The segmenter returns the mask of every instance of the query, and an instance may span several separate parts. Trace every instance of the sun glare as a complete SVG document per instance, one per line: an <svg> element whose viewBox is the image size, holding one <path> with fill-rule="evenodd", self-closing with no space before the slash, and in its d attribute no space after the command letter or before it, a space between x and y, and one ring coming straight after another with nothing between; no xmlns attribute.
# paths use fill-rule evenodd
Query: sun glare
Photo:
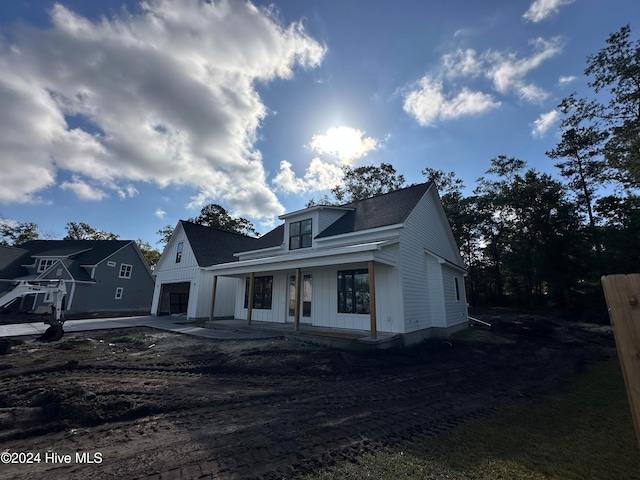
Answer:
<svg viewBox="0 0 640 480"><path fill-rule="evenodd" d="M310 143L310 147L318 153L336 156L344 163L347 163L366 154L369 150L374 150L378 147L378 143L376 139L369 137L364 137L364 132L360 130L345 126L330 127L324 135L315 134Z"/></svg>

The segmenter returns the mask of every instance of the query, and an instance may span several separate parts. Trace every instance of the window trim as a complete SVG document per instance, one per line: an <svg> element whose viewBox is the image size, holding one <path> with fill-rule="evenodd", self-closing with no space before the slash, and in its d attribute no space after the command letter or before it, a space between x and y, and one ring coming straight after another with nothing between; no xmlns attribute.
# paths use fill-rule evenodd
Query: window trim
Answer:
<svg viewBox="0 0 640 480"><path fill-rule="evenodd" d="M123 294L124 288L122 287L116 287L115 295L114 299L119 300L120 300L123 298Z"/></svg>
<svg viewBox="0 0 640 480"><path fill-rule="evenodd" d="M273 275L266 276L254 277L253 305L253 309L272 310L273 294ZM248 308L248 295L250 278L246 277L244 301L244 308Z"/></svg>
<svg viewBox="0 0 640 480"><path fill-rule="evenodd" d="M312 218L309 218L294 222L289 223L289 250L294 250L313 247L312 246L313 223ZM308 231L303 231L303 227L305 229L308 223ZM292 231L297 231L298 233L293 234Z"/></svg>
<svg viewBox="0 0 640 480"><path fill-rule="evenodd" d="M337 272L337 313L342 314L362 314L366 315L371 313L370 305L369 290L370 286L368 268L359 269L343 270ZM358 289L357 276L366 274L366 291L362 288ZM358 311L358 304L363 306L362 310ZM359 294L364 295L361 300L358 298Z"/></svg>
<svg viewBox="0 0 640 480"><path fill-rule="evenodd" d="M123 263L122 262L120 270L119 277L120 278L130 279L132 275L132 265Z"/></svg>
<svg viewBox="0 0 640 480"><path fill-rule="evenodd" d="M55 259L40 258L39 261L37 271L39 273L41 273L45 271L49 268L55 263Z"/></svg>
<svg viewBox="0 0 640 480"><path fill-rule="evenodd" d="M458 277L454 277L455 290L456 298L457 301L460 301L461 297L460 296L460 290L459 281Z"/></svg>

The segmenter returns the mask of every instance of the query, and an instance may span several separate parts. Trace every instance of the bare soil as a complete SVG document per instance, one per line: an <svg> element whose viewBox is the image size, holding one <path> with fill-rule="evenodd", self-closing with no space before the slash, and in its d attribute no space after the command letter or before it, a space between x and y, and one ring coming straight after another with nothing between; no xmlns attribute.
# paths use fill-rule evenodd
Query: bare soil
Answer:
<svg viewBox="0 0 640 480"><path fill-rule="evenodd" d="M539 395L583 369L588 363L616 356L611 328L524 317L515 323L500 322L500 330L475 329L456 338L429 340L414 348L357 353L283 340L242 341L215 341L146 329L132 329L66 334L60 342L44 344L29 339L15 340L0 359L0 451L12 453L16 463L0 464L0 478L23 479L46 478L140 478L171 479L194 478L290 478L338 460L352 459L362 453L413 438L435 435L468 419L496 412L502 402L515 397Z"/></svg>

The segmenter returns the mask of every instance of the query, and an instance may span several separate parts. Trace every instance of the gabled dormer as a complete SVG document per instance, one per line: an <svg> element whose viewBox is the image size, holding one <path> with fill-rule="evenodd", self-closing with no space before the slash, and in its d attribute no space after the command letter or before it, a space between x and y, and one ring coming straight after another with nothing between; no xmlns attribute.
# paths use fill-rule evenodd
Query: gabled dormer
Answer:
<svg viewBox="0 0 640 480"><path fill-rule="evenodd" d="M354 209L350 208L322 205L318 205L279 216L280 219L285 221L284 228L284 248L285 252L289 252L302 251L315 248L315 237L330 225L347 213Z"/></svg>

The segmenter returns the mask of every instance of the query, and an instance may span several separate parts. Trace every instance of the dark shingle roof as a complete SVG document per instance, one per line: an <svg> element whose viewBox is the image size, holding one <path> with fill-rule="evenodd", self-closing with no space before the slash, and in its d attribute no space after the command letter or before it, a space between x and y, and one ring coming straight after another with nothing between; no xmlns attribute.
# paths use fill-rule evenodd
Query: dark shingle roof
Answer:
<svg viewBox="0 0 640 480"><path fill-rule="evenodd" d="M7 246L0 246L0 279L13 279L24 275L28 272L21 266L26 263L30 263L30 258L29 253L27 250L15 247Z"/></svg>
<svg viewBox="0 0 640 480"><path fill-rule="evenodd" d="M272 230L259 238L255 249L259 249L280 246L284 241L284 224L282 224Z"/></svg>
<svg viewBox="0 0 640 480"><path fill-rule="evenodd" d="M88 273L86 269L82 268L79 262L75 260L67 259L60 260L73 278L78 281L95 282Z"/></svg>
<svg viewBox="0 0 640 480"><path fill-rule="evenodd" d="M258 249L257 245L258 239L241 234L226 231L181 220L182 225L199 266L204 267L222 263L232 262L238 259L232 255L237 252Z"/></svg>
<svg viewBox="0 0 640 480"><path fill-rule="evenodd" d="M430 186L432 182L427 182L355 202L340 206L355 209L347 213L315 237L321 238L398 224L403 223Z"/></svg>
<svg viewBox="0 0 640 480"><path fill-rule="evenodd" d="M81 265L95 265L133 241L129 240L33 240L20 245L18 247L28 250L31 256L71 257L78 261Z"/></svg>

